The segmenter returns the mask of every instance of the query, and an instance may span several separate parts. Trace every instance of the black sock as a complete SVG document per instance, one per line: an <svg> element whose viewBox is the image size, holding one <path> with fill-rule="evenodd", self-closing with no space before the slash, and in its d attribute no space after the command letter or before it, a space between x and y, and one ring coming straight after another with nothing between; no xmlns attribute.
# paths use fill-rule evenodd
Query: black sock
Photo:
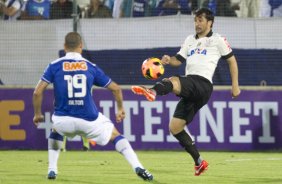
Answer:
<svg viewBox="0 0 282 184"><path fill-rule="evenodd" d="M159 82L158 82L151 88L154 89L156 92L156 94L162 96L167 94L171 92L172 92L173 89L173 85L171 81L167 80Z"/></svg>
<svg viewBox="0 0 282 184"><path fill-rule="evenodd" d="M196 147L196 146L189 135L188 136L187 132L184 130L179 133L173 136L179 141L179 142L182 147L191 155L195 163L195 165L199 165L198 160L200 156L200 155Z"/></svg>

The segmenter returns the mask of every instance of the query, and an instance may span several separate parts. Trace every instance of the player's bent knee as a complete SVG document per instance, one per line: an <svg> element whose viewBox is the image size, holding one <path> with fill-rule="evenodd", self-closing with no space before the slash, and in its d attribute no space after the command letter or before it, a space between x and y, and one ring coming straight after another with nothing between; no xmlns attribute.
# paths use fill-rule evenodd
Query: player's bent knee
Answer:
<svg viewBox="0 0 282 184"><path fill-rule="evenodd" d="M59 134L56 132L51 132L51 133L48 140L48 149L51 150L59 150L63 148L63 136Z"/></svg>
<svg viewBox="0 0 282 184"><path fill-rule="evenodd" d="M112 132L111 139L109 140L113 141L116 137L120 136L120 134L116 128L114 127Z"/></svg>
<svg viewBox="0 0 282 184"><path fill-rule="evenodd" d="M173 118L169 124L169 130L173 135L177 134L183 130L184 130L185 124L185 120L184 120L177 118Z"/></svg>
<svg viewBox="0 0 282 184"><path fill-rule="evenodd" d="M114 145L116 145L118 141L119 142L121 140L126 139L121 135L119 135L115 137L112 141Z"/></svg>
<svg viewBox="0 0 282 184"><path fill-rule="evenodd" d="M49 138L56 140L64 141L63 140L63 136L56 132L57 131L52 131L50 134Z"/></svg>
<svg viewBox="0 0 282 184"><path fill-rule="evenodd" d="M172 92L173 88L173 86L172 82L168 79L164 79L160 82L157 82L153 88L156 92L158 96L159 95L162 96L167 94L171 92Z"/></svg>
<svg viewBox="0 0 282 184"><path fill-rule="evenodd" d="M180 94L181 88L179 77L175 76L171 77L169 79L173 85L173 90L172 88L173 93L178 94L176 95Z"/></svg>
<svg viewBox="0 0 282 184"><path fill-rule="evenodd" d="M169 130L172 135L174 135L182 131L184 129L181 129L178 127L173 126L169 125Z"/></svg>

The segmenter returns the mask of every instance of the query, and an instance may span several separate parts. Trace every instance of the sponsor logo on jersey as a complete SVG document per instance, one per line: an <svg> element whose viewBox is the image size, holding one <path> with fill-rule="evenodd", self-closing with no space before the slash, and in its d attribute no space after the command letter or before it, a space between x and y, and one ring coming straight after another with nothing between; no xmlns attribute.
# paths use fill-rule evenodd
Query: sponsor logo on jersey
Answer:
<svg viewBox="0 0 282 184"><path fill-rule="evenodd" d="M191 50L190 55L191 56L194 54L199 54L206 55L207 54L207 50L205 49L196 48L196 49Z"/></svg>
<svg viewBox="0 0 282 184"><path fill-rule="evenodd" d="M67 62L63 62L63 71L76 71L81 70L86 71L88 68L86 62L84 61L68 62L66 61Z"/></svg>

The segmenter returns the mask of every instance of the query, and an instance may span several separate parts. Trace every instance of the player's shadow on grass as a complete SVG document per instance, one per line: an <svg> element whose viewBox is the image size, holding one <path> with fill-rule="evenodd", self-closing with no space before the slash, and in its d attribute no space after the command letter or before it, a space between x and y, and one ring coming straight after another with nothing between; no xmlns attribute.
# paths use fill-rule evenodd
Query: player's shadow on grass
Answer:
<svg viewBox="0 0 282 184"><path fill-rule="evenodd" d="M93 181L83 181L79 180L81 181L77 180L73 180L69 179L71 180L65 179L56 179L59 181L66 182L70 182L80 184L93 184ZM98 184L100 183L96 183L94 184Z"/></svg>
<svg viewBox="0 0 282 184"><path fill-rule="evenodd" d="M149 183L156 184L168 184L170 183L159 182L158 180L155 179Z"/></svg>
<svg viewBox="0 0 282 184"><path fill-rule="evenodd" d="M86 181L81 181L75 180L61 179L56 179L59 181L65 182L69 182L81 184L93 184L93 181L88 181L90 182ZM147 183L154 184L168 184L170 183L166 183L160 182L154 179L154 180ZM95 184L104 184L102 183L97 183L95 180Z"/></svg>

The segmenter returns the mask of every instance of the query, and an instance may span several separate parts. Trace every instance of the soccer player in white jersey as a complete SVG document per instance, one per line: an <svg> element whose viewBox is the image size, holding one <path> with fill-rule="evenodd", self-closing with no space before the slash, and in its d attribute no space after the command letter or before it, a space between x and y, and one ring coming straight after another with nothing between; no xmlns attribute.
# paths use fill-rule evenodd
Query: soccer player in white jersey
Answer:
<svg viewBox="0 0 282 184"><path fill-rule="evenodd" d="M123 100L122 91L118 84L113 81L96 65L91 63L82 56L82 43L81 36L75 32L71 32L66 35L64 47L66 54L65 56L54 61L49 64L34 90L33 97L34 116L33 120L36 126L43 120L43 116L41 110L43 96L43 92L51 82L54 86L54 94L55 98L52 130L48 140L48 152L49 158L48 175L48 179L56 179L58 171L57 167L57 163L64 136L74 137L76 135L82 136L94 141L101 146L105 145L110 141L114 143L117 151L121 153L132 167L138 176L145 180L152 180L153 176L143 167L128 140L121 135L110 120L98 111L93 99L91 91L92 86L94 85L106 88L112 92L117 104L116 122L121 122L125 117L125 112L123 106Z"/></svg>
<svg viewBox="0 0 282 184"><path fill-rule="evenodd" d="M132 91L138 95L143 95L150 101L154 101L157 95L165 95L171 92L180 97L180 99L178 103L172 119L169 124L170 131L179 142L182 147L191 155L195 163L195 176L198 176L208 168L208 164L200 155L191 136L183 128L190 123L199 109L207 103L213 90L212 79L214 72L218 62L221 57L227 60L229 66L232 82L232 97L234 98L238 96L240 92L238 81L238 71L237 62L229 45L225 38L216 33L211 32L214 19L213 13L208 8L202 8L195 11L194 24L196 34L188 36L181 47L179 51L176 55L171 57L167 55L163 56L161 61L164 65L168 64L172 66L177 67L186 62L186 74L183 76L173 76L168 79L164 79L160 82L158 82L151 88L147 88L143 86L132 86Z"/></svg>

